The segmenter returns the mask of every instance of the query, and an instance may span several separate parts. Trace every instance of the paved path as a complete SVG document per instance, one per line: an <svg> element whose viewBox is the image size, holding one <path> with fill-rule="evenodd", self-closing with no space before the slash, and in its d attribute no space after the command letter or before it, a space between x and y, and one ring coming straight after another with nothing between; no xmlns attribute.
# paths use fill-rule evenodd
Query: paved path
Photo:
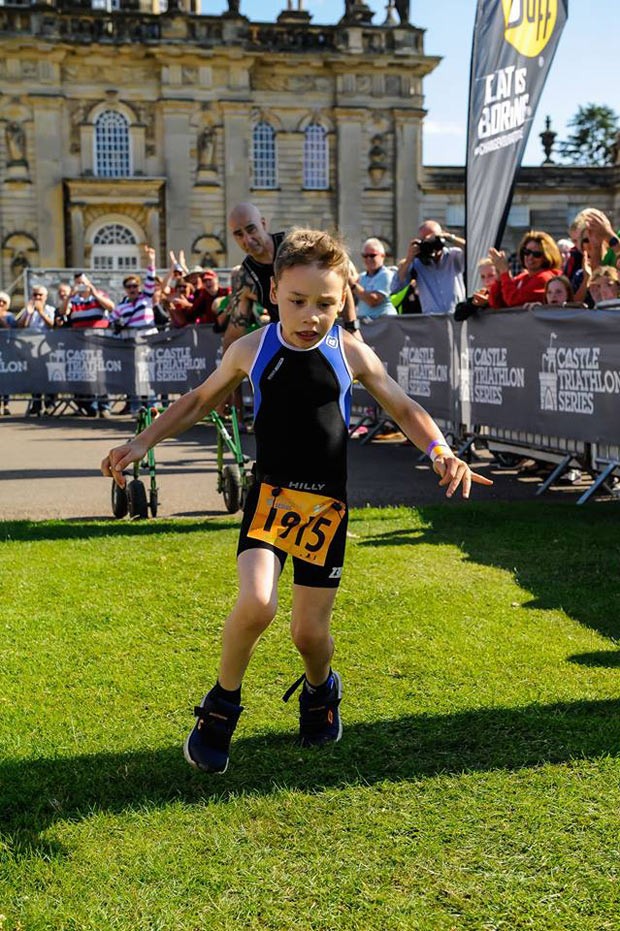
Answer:
<svg viewBox="0 0 620 931"><path fill-rule="evenodd" d="M133 422L130 417L116 417L109 421L67 417L37 419L14 416L0 420L0 519L92 518L113 519L110 504L110 480L102 478L98 470L100 461L111 447L121 442L131 434ZM411 446L389 443L360 445L358 441L350 441L350 502L352 506L377 505L419 505L444 501L443 491L437 487L437 481L426 465L417 464L417 453ZM157 448L161 517L226 514L223 498L216 492L215 429L201 424L178 439L166 441ZM489 489L475 488L473 495L481 500L527 500L533 498L538 479L517 478L516 473L497 469L490 460L475 467L494 479L495 485ZM583 489L570 487L549 492L548 497L575 500ZM243 441L247 454L253 456L253 436L244 436Z"/></svg>

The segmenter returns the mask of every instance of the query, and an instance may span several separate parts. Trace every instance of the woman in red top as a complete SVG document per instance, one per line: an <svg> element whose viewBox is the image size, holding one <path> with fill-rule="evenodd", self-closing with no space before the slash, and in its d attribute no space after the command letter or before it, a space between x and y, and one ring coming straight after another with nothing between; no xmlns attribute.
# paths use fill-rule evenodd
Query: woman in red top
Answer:
<svg viewBox="0 0 620 931"><path fill-rule="evenodd" d="M508 262L505 253L492 248L489 255L499 275L498 280L492 283L489 293L489 307L494 308L521 306L527 303L544 302L546 283L561 272L561 256L556 243L549 234L539 231L530 231L522 238L519 248L519 255L524 271L514 277L510 274Z"/></svg>

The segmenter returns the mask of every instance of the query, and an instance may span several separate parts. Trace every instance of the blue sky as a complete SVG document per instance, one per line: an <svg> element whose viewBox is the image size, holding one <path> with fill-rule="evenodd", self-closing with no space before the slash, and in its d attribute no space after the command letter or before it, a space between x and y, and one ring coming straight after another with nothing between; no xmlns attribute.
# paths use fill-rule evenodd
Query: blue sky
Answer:
<svg viewBox="0 0 620 931"><path fill-rule="evenodd" d="M545 116L550 114L553 128L561 139L567 135L566 123L581 104L593 103L609 105L620 115L620 85L617 61L620 42L620 0L569 0L569 16L536 114L523 164L538 165L544 158L538 134L544 129ZM426 30L425 49L428 54L443 56L443 60L434 73L424 81L427 114L424 138L424 163L430 165L464 164L469 71L472 33L476 7L476 0L410 0L410 21L415 25ZM273 21L286 5L286 0L241 0L241 12L256 21ZM314 24L335 22L342 16L345 0L305 0L305 7L312 15ZM375 13L373 23L380 24L385 20L386 0L365 0ZM226 3L221 0L203 0L204 12L213 15L226 9Z"/></svg>

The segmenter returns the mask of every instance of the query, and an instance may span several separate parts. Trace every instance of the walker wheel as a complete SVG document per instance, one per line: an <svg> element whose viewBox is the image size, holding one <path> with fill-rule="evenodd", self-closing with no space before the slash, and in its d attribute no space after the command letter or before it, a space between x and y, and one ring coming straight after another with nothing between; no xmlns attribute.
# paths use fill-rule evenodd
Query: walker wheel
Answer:
<svg viewBox="0 0 620 931"><path fill-rule="evenodd" d="M222 491L226 508L229 513L235 513L239 510L241 502L241 477L239 467L235 464L224 466L222 473Z"/></svg>
<svg viewBox="0 0 620 931"><path fill-rule="evenodd" d="M123 489L114 480L112 481L111 496L112 511L115 518L120 519L124 518L128 512L128 498L126 485Z"/></svg>
<svg viewBox="0 0 620 931"><path fill-rule="evenodd" d="M138 479L133 479L127 486L128 509L131 519L146 519L148 516L148 505L146 491L144 484Z"/></svg>

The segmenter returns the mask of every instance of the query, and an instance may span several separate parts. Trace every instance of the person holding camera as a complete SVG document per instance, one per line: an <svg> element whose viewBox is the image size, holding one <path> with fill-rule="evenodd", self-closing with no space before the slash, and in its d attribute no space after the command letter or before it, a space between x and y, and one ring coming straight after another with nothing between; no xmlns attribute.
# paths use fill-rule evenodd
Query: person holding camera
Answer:
<svg viewBox="0 0 620 931"><path fill-rule="evenodd" d="M22 328L28 328L39 331L45 331L54 327L55 311L53 305L47 303L48 290L44 285L33 283L30 298L23 309L16 317L16 326ZM32 393L26 412L26 416L41 416L44 402L46 413L51 412L56 396L47 393L43 402L42 393Z"/></svg>
<svg viewBox="0 0 620 931"><path fill-rule="evenodd" d="M95 286L83 271L77 271L74 276L74 282L69 299L66 306L66 314L69 324L73 328L107 328L109 324L108 313L114 308L114 302L106 293Z"/></svg>
<svg viewBox="0 0 620 931"><path fill-rule="evenodd" d="M419 228L418 237L411 240L406 256L400 261L392 282L391 293L396 294L404 288L410 281L415 280L423 314L453 314L457 303L465 299L465 288L463 276L465 240L442 229L440 224L432 220L426 220Z"/></svg>
<svg viewBox="0 0 620 931"><path fill-rule="evenodd" d="M156 254L154 248L145 244L144 249L147 262L147 271L143 286L139 275L131 274L125 277L123 281L125 295L113 309L110 316L110 321L116 335L127 339L139 332L143 335L150 335L157 332L155 325L153 307L153 297L155 289L155 260Z"/></svg>
<svg viewBox="0 0 620 931"><path fill-rule="evenodd" d="M108 314L114 308L114 302L106 293L97 287L93 283L83 271L77 271L74 276L74 282L63 312L64 321L63 325L78 329L103 329L109 326ZM78 395L72 400L76 407L75 415L81 416L109 418L111 416L108 395L95 396L91 395Z"/></svg>

